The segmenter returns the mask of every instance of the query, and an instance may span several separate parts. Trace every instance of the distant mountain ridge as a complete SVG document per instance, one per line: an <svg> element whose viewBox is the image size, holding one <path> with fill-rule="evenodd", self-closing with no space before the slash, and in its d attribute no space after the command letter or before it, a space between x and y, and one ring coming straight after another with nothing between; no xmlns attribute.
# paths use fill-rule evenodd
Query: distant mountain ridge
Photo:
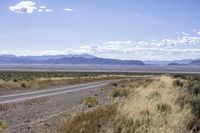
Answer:
<svg viewBox="0 0 200 133"><path fill-rule="evenodd" d="M0 55L0 64L85 64L104 65L138 65L142 66L145 65L142 61L138 60L123 60L115 59L101 58L91 55L86 54L78 55L74 55L70 54L68 55L54 55L36 56L24 56L6 55Z"/></svg>
<svg viewBox="0 0 200 133"><path fill-rule="evenodd" d="M194 60L190 59L182 59L184 60L179 60L165 61L158 61L154 60L144 61L145 64L156 65L168 65L168 64L170 65L175 64L173 65L178 64L180 65L181 64L186 64L186 65L190 63L190 62Z"/></svg>
<svg viewBox="0 0 200 133"><path fill-rule="evenodd" d="M191 65L200 65L200 59L196 59L198 60L194 60L189 63Z"/></svg>
<svg viewBox="0 0 200 133"><path fill-rule="evenodd" d="M99 58L92 58L76 57L65 57L57 60L53 59L52 59L45 61L45 63L50 64L54 63L57 64L66 64L64 63L69 64L91 64L106 65L143 65L145 64L141 61L137 60L121 60L115 59Z"/></svg>
<svg viewBox="0 0 200 133"><path fill-rule="evenodd" d="M193 65L200 66L200 59L193 60L191 59L176 60L168 61L157 61L151 60L147 61L133 60L124 60L116 59L102 58L87 54L83 54L79 55L67 54L69 55L54 55L34 56L25 56L5 55L0 55L0 64L75 64L82 64L101 65L136 65L140 66L149 65L165 65L170 66L189 65Z"/></svg>

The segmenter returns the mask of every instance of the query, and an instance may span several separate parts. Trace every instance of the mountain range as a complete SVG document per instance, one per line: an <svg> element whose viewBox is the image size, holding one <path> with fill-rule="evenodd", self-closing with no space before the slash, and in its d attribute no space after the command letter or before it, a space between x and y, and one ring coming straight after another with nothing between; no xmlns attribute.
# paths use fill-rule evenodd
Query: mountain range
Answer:
<svg viewBox="0 0 200 133"><path fill-rule="evenodd" d="M154 65L174 65L178 64L176 65L181 64L188 64L194 60L190 59L184 59L182 60L173 60L169 61L171 60L165 61L161 61L163 60L159 61L155 60L144 61L145 64Z"/></svg>
<svg viewBox="0 0 200 133"><path fill-rule="evenodd" d="M189 59L178 60L166 61L156 61L151 60L147 61L133 60L124 60L105 58L101 58L91 55L87 54L83 54L79 55L67 54L69 55L54 55L34 56L25 56L5 55L0 55L0 64L82 64L101 65L136 65L140 66L149 65L166 65L170 66L187 65L200 65L200 59L195 60Z"/></svg>
<svg viewBox="0 0 200 133"><path fill-rule="evenodd" d="M78 55L74 55L68 54L70 55L54 55L36 56L24 56L6 55L0 55L0 64L84 64L103 65L137 65L141 66L145 65L142 61L138 60L121 60L117 59L101 58L94 56L86 54Z"/></svg>
<svg viewBox="0 0 200 133"><path fill-rule="evenodd" d="M194 60L189 63L192 65L200 65L200 59L196 59L198 60Z"/></svg>

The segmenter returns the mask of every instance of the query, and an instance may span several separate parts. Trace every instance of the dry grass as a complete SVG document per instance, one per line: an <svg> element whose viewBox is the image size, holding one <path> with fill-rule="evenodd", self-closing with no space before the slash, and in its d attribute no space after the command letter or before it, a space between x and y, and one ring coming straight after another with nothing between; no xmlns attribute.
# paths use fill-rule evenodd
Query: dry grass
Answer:
<svg viewBox="0 0 200 133"><path fill-rule="evenodd" d="M184 99L186 92L181 89L175 88L173 83L175 79L171 77L167 76L162 76L154 79L149 79L132 81L126 85L122 87L120 91L117 88L117 91L122 92L122 90L128 90L125 97L117 97L115 103L117 102L116 106L99 107L95 109L88 112L82 112L72 116L64 121L61 126L57 129L57 133L94 133L98 132L115 133L165 133L186 133L190 132L189 127L190 125L194 125L197 121L191 113L191 108L187 106L180 106ZM111 85L116 87L120 85L118 85ZM117 95L122 93L117 93ZM116 90L114 91L116 94Z"/></svg>
<svg viewBox="0 0 200 133"><path fill-rule="evenodd" d="M113 119L115 114L116 108L114 105L106 105L108 106L100 107L96 108L86 112L81 112L73 114L70 118L64 119L61 125L58 125L58 128L53 130L51 130L51 132L58 133L94 133L103 132L103 131L102 127L106 125L107 123ZM47 130L46 132L48 132Z"/></svg>
<svg viewBox="0 0 200 133"><path fill-rule="evenodd" d="M131 89L132 89L134 93L131 93L128 98L124 100L121 104L118 109L118 117L123 117L128 119L132 118L134 122L135 121L142 120L144 116L141 116L141 111L145 110L149 110L149 114L148 118L151 122L140 124L135 130L134 128L134 132L150 132L157 133L161 132L170 133L175 132L179 133L188 132L186 125L188 119L191 119L190 109L181 109L179 105L176 102L177 97L180 95L180 90L174 88L173 85L173 79L167 76L163 76L149 83L149 85L143 84L139 85L141 86L134 87L137 86L133 84ZM126 130L122 128L121 131L126 131Z"/></svg>

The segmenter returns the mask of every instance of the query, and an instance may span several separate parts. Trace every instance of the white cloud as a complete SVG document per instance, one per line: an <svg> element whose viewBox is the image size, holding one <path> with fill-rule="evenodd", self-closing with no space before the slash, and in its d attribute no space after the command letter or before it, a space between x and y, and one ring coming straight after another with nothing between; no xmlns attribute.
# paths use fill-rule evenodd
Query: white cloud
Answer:
<svg viewBox="0 0 200 133"><path fill-rule="evenodd" d="M48 7L41 5L43 6L36 6L36 3L35 3L31 1L22 1L16 5L12 6L9 7L10 10L17 13L29 13L29 14L34 12L35 10L39 12L43 12L43 11L47 12L51 12L54 10L50 9L45 9Z"/></svg>
<svg viewBox="0 0 200 133"><path fill-rule="evenodd" d="M45 9L46 9L46 6L41 6L38 8Z"/></svg>
<svg viewBox="0 0 200 133"><path fill-rule="evenodd" d="M200 35L200 32L197 32L197 35Z"/></svg>
<svg viewBox="0 0 200 133"><path fill-rule="evenodd" d="M182 32L182 35L187 36L189 36L189 34L185 32Z"/></svg>
<svg viewBox="0 0 200 133"><path fill-rule="evenodd" d="M121 44L131 44L133 42L131 41L107 41L109 42L104 42L104 44L118 44L116 45Z"/></svg>
<svg viewBox="0 0 200 133"><path fill-rule="evenodd" d="M43 12L43 10L41 9L36 10L39 12Z"/></svg>
<svg viewBox="0 0 200 133"><path fill-rule="evenodd" d="M75 52L76 54L85 53L98 55L104 57L118 58L125 59L140 59L145 60L152 59L160 59L169 60L173 59L194 58L199 58L200 56L200 37L187 35L188 36L182 36L175 39L163 39L159 41L153 40L146 42L148 41L140 41L136 42L132 41L108 41L101 44L86 45L78 48L75 51L71 50L71 52Z"/></svg>
<svg viewBox="0 0 200 133"><path fill-rule="evenodd" d="M71 49L67 48L64 50L60 50L32 51L13 51L15 52L10 51L6 53L5 51L0 51L1 54L6 54L27 55L44 55L71 54L84 54L84 53L96 55L102 57L106 57L124 59L131 59L150 60L148 59L155 60L159 59L166 60L176 59L193 58L199 58L200 56L200 36L194 36L188 35L190 36L181 36L174 39L168 39L145 41L111 41L103 42L100 44L95 44L87 45L79 46L81 47Z"/></svg>
<svg viewBox="0 0 200 133"><path fill-rule="evenodd" d="M52 12L54 10L50 9L47 9L44 11L48 12Z"/></svg>
<svg viewBox="0 0 200 133"><path fill-rule="evenodd" d="M75 9L65 8L64 11L69 12L73 12L74 10Z"/></svg>
<svg viewBox="0 0 200 133"><path fill-rule="evenodd" d="M197 29L193 29L192 32L196 33L198 30Z"/></svg>
<svg viewBox="0 0 200 133"><path fill-rule="evenodd" d="M124 45L141 46L147 46L154 47L152 46L156 47L154 46L158 47L165 46L169 47L172 46L187 45L185 46L190 45L194 45L200 43L200 37L198 36L191 36L187 35L185 36L178 37L175 39L163 39L159 41L153 40L146 42L148 41L140 41L136 42L130 41L111 41L105 42L102 44L107 44L111 45L109 44L118 45ZM200 36L200 31L199 34Z"/></svg>
<svg viewBox="0 0 200 133"><path fill-rule="evenodd" d="M45 6L44 5L36 6L36 3L32 1L26 0L26 1L24 0L19 3L13 6L10 6L9 9L10 10L13 12L20 13L29 13L27 14L33 13L36 9L36 11L41 12L45 11L46 12L51 12L54 10L50 9L49 9ZM64 11L68 12L72 12L75 10L70 8L65 8Z"/></svg>
<svg viewBox="0 0 200 133"><path fill-rule="evenodd" d="M16 5L12 6L9 7L10 10L17 13L33 13L35 9L36 10L37 9L36 5L37 4L31 1L22 1Z"/></svg>

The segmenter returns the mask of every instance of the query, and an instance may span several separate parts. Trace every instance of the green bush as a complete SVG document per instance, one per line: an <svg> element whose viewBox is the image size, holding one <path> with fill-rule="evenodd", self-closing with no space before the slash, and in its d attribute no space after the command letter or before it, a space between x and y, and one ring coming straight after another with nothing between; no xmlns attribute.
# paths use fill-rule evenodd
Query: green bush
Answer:
<svg viewBox="0 0 200 133"><path fill-rule="evenodd" d="M98 103L97 99L95 97L91 96L87 96L86 98L85 96L84 102L85 106L86 106L90 108L91 107L95 107Z"/></svg>
<svg viewBox="0 0 200 133"><path fill-rule="evenodd" d="M192 114L194 114L199 120L200 118L200 96L196 97L194 97L190 100L190 104L192 108Z"/></svg>
<svg viewBox="0 0 200 133"><path fill-rule="evenodd" d="M118 84L116 83L110 83L114 86L118 86Z"/></svg>
<svg viewBox="0 0 200 133"><path fill-rule="evenodd" d="M197 83L194 83L191 89L192 89L191 92L192 90L192 94L198 96L196 95L200 94L200 82L195 82Z"/></svg>
<svg viewBox="0 0 200 133"><path fill-rule="evenodd" d="M157 104L156 106L158 111L162 113L167 112L171 112L171 106L165 103L166 104L160 103L162 104Z"/></svg>
<svg viewBox="0 0 200 133"><path fill-rule="evenodd" d="M148 100L155 99L161 96L161 94L159 93L160 92L154 91L148 95L147 98Z"/></svg>
<svg viewBox="0 0 200 133"><path fill-rule="evenodd" d="M0 133L1 131L2 130L4 129L7 128L6 122L5 124L4 122L0 121Z"/></svg>
<svg viewBox="0 0 200 133"><path fill-rule="evenodd" d="M200 82L198 81L192 80L194 81L188 81L184 86L184 87L189 93L190 94L197 96L199 93L200 95Z"/></svg>
<svg viewBox="0 0 200 133"><path fill-rule="evenodd" d="M178 79L174 81L173 84L174 87L183 87L183 82Z"/></svg>
<svg viewBox="0 0 200 133"><path fill-rule="evenodd" d="M14 79L13 82L18 82L18 80L16 79Z"/></svg>
<svg viewBox="0 0 200 133"><path fill-rule="evenodd" d="M26 84L25 83L21 83L21 87L24 88L26 88Z"/></svg>
<svg viewBox="0 0 200 133"><path fill-rule="evenodd" d="M180 105L181 109L183 109L183 108L189 101L188 97L189 99L189 95L185 94L181 94L183 95L180 95L176 98L175 103Z"/></svg>
<svg viewBox="0 0 200 133"><path fill-rule="evenodd" d="M145 132L149 126L150 126L152 122L152 118L144 116L140 116L142 117L137 119L129 118L121 117L115 120L113 126L115 132L118 133L132 133L136 132L137 129L143 126L145 126L146 127Z"/></svg>
<svg viewBox="0 0 200 133"><path fill-rule="evenodd" d="M194 118L195 119L189 120L189 123L187 125L187 129L188 129L192 132L199 132L200 130L200 75L196 74L192 75L188 75L185 74L177 76L185 81L182 88L186 90L189 93L187 94L182 96L177 99L176 102L181 103L179 104L183 106L188 103L189 103L191 107L191 113L193 114Z"/></svg>
<svg viewBox="0 0 200 133"><path fill-rule="evenodd" d="M121 97L128 96L129 91L126 89L116 89L118 90L114 90L110 95L110 97Z"/></svg>

